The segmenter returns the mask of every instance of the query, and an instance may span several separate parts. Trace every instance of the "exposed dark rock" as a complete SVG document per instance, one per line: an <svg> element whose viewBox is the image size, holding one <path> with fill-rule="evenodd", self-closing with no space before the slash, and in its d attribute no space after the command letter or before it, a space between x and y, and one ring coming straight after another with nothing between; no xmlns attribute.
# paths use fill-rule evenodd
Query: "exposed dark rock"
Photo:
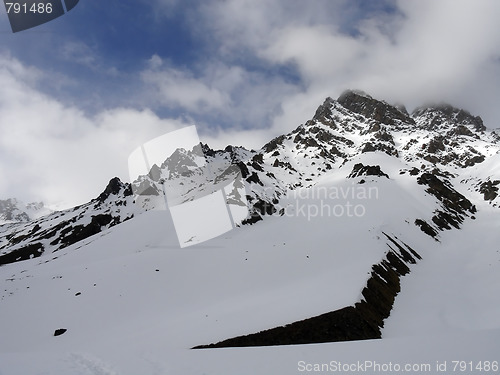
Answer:
<svg viewBox="0 0 500 375"><path fill-rule="evenodd" d="M240 161L237 164L237 165L241 172L243 178L245 178L249 176L249 171L247 166L244 162Z"/></svg>
<svg viewBox="0 0 500 375"><path fill-rule="evenodd" d="M477 155L470 158L466 158L463 164L464 167L468 167L473 166L476 164L481 163L485 160L485 156L483 155Z"/></svg>
<svg viewBox="0 0 500 375"><path fill-rule="evenodd" d="M367 118L372 119L378 122L390 125L394 125L396 120L410 124L414 124L414 121L408 114L401 111L397 108L386 103L377 100L364 93L348 90L343 93L336 101L344 107Z"/></svg>
<svg viewBox="0 0 500 375"><path fill-rule="evenodd" d="M197 346L192 349L287 345L293 345L381 338L381 329L384 324L384 320L389 316L396 296L400 291L400 278L410 272L408 264L413 264L421 257L407 245L403 243L406 249L391 237L383 233L387 238L397 249L390 248L385 259L372 267L372 272L362 293L363 299L353 306L349 306L311 318L252 334L231 338L214 344Z"/></svg>
<svg viewBox="0 0 500 375"><path fill-rule="evenodd" d="M447 134L448 137L457 136L466 136L478 139L480 137L476 134L475 134L466 127L467 126L462 125L458 125L457 127L449 131Z"/></svg>
<svg viewBox="0 0 500 375"><path fill-rule="evenodd" d="M453 215L449 213L439 210L435 210L435 214L432 218L433 223L437 225L439 229L444 230L444 229L448 230L452 229L451 225L452 226L457 229L460 229L460 225L463 221L462 217L458 215Z"/></svg>
<svg viewBox="0 0 500 375"><path fill-rule="evenodd" d="M396 103L395 102L394 107L404 114L407 114L405 115L409 116L409 113L407 109L404 104L400 103Z"/></svg>
<svg viewBox="0 0 500 375"><path fill-rule="evenodd" d="M329 132L322 129L319 129L315 136L317 140L323 143L333 143L331 142L335 139L333 134Z"/></svg>
<svg viewBox="0 0 500 375"><path fill-rule="evenodd" d="M362 163L358 163L356 164L355 164L351 172L348 177L349 178L353 178L361 176L371 176L369 175L389 178L389 176L382 171L378 165L373 166L369 165L363 165Z"/></svg>
<svg viewBox="0 0 500 375"><path fill-rule="evenodd" d="M479 192L483 194L484 200L491 201L492 201L498 196L498 192L499 188L498 185L500 184L500 180L496 180L492 181L488 180L480 184Z"/></svg>
<svg viewBox="0 0 500 375"><path fill-rule="evenodd" d="M380 130L374 134L375 139L387 142L393 145L395 145L394 139L393 139L392 135L388 133L384 130Z"/></svg>
<svg viewBox="0 0 500 375"><path fill-rule="evenodd" d="M364 153L370 152L381 151L391 156L395 156L398 157L398 151L391 145L386 145L388 144L377 142L379 143L366 142L368 143L365 143L363 148L361 152Z"/></svg>
<svg viewBox="0 0 500 375"><path fill-rule="evenodd" d="M296 171L289 162L284 162L277 159L276 158L273 164L273 167L277 167L294 171Z"/></svg>
<svg viewBox="0 0 500 375"><path fill-rule="evenodd" d="M22 247L14 250L6 254L0 255L0 266L6 264L38 257L42 255L44 248L43 243L32 243Z"/></svg>
<svg viewBox="0 0 500 375"><path fill-rule="evenodd" d="M436 210L432 220L441 230L446 229L451 229L451 227L459 228L465 217L476 212L476 207L464 196L452 188L450 183L445 180L441 180L433 173L426 172L417 178L417 183L428 186L426 192L436 197L442 204L443 210Z"/></svg>
<svg viewBox="0 0 500 375"><path fill-rule="evenodd" d="M251 225L259 221L263 220L263 219L259 214L255 213L253 213L247 218L242 221L242 225L246 225L249 224Z"/></svg>
<svg viewBox="0 0 500 375"><path fill-rule="evenodd" d="M235 177L239 179L241 175L242 175L239 167L235 164L230 164L221 174L217 175L215 179L214 178L214 183L217 184L222 181L227 181L231 179L232 181Z"/></svg>
<svg viewBox="0 0 500 375"><path fill-rule="evenodd" d="M404 150L408 150L414 145L418 143L419 142L415 139L410 139L410 140L403 148Z"/></svg>
<svg viewBox="0 0 500 375"><path fill-rule="evenodd" d="M418 175L420 172L420 170L418 168L414 167L409 171L409 174L412 176Z"/></svg>
<svg viewBox="0 0 500 375"><path fill-rule="evenodd" d="M250 165L256 170L260 172L264 172L264 170L261 164L256 163L258 162L253 161Z"/></svg>
<svg viewBox="0 0 500 375"><path fill-rule="evenodd" d="M372 133L377 132L381 130L381 126L380 123L376 123L371 126L370 127L367 132L370 133Z"/></svg>
<svg viewBox="0 0 500 375"><path fill-rule="evenodd" d="M107 214L92 215L91 222L87 225L77 225L73 227L69 226L62 230L59 237L50 245L61 244L60 249L64 248L91 236L97 234L101 232L103 227L107 226L109 224L115 225L114 219L111 215Z"/></svg>
<svg viewBox="0 0 500 375"><path fill-rule="evenodd" d="M216 155L216 153L213 149L208 146L208 144L204 144L200 142L199 147L200 145L200 150L196 153L201 156L208 156L212 157Z"/></svg>
<svg viewBox="0 0 500 375"><path fill-rule="evenodd" d="M476 208L468 199L451 187L451 184L445 180L441 180L434 174L426 172L417 178L417 182L420 184L427 185L426 192L435 196L443 203L446 208L458 213L465 213L465 211L472 213L476 213Z"/></svg>
<svg viewBox="0 0 500 375"><path fill-rule="evenodd" d="M55 338L57 336L59 336L65 333L66 331L67 333L67 329L62 328L60 329L56 329L54 333Z"/></svg>
<svg viewBox="0 0 500 375"><path fill-rule="evenodd" d="M254 209L261 215L272 215L276 213L276 209L273 203L268 202L258 198L256 202L253 205Z"/></svg>
<svg viewBox="0 0 500 375"><path fill-rule="evenodd" d="M340 136L332 134L332 139L333 139L348 146L348 147L352 147L354 146L354 142L349 139L342 136Z"/></svg>
<svg viewBox="0 0 500 375"><path fill-rule="evenodd" d="M436 237L438 233L436 230L425 221L420 219L416 219L415 221L415 225L416 225L425 233L430 236L434 238L436 238Z"/></svg>
<svg viewBox="0 0 500 375"><path fill-rule="evenodd" d="M246 178L246 181L250 183L254 183L259 184L263 186L263 184L259 178L257 173L256 172L252 172L252 173L253 174Z"/></svg>
<svg viewBox="0 0 500 375"><path fill-rule="evenodd" d="M445 137L443 136L436 136L426 145L423 146L426 147L426 151L430 153L435 154L439 151L444 151L446 148L444 143L445 141Z"/></svg>
<svg viewBox="0 0 500 375"><path fill-rule="evenodd" d="M458 109L446 103L442 104L432 105L420 107L414 110L412 117L426 116L430 119L426 123L425 128L431 130L438 128L445 121L460 125L473 125L475 131L482 132L486 130L486 129L480 116L472 116L469 112L462 109Z"/></svg>
<svg viewBox="0 0 500 375"><path fill-rule="evenodd" d="M263 154L259 153L260 154L255 154L252 158L252 162L259 163L257 164L262 164L263 162Z"/></svg>
<svg viewBox="0 0 500 375"><path fill-rule="evenodd" d="M263 162L263 154L257 154L252 157L251 163L250 165L256 170L260 172L263 172L264 170L262 166Z"/></svg>
<svg viewBox="0 0 500 375"><path fill-rule="evenodd" d="M262 147L262 149L267 153L276 150L278 146L282 144L286 137L286 135L280 135L269 142Z"/></svg>
<svg viewBox="0 0 500 375"><path fill-rule="evenodd" d="M314 116L313 115L313 120L317 121L331 127L335 127L335 124L332 118L332 115L331 108L334 103L334 101L331 97L327 97L322 105L318 107Z"/></svg>
<svg viewBox="0 0 500 375"><path fill-rule="evenodd" d="M500 142L500 129L497 129L491 133L492 137L493 137L495 142L498 143Z"/></svg>
<svg viewBox="0 0 500 375"><path fill-rule="evenodd" d="M201 141L198 145L193 148L193 151L195 151L197 155L202 156L214 156L217 154L210 146L205 143L201 143Z"/></svg>
<svg viewBox="0 0 500 375"><path fill-rule="evenodd" d="M132 195L132 190L130 184L126 184L121 182L121 180L117 177L113 177L109 182L104 191L101 193L97 199L100 202L104 202L111 195L117 195L124 188L125 196L129 196Z"/></svg>

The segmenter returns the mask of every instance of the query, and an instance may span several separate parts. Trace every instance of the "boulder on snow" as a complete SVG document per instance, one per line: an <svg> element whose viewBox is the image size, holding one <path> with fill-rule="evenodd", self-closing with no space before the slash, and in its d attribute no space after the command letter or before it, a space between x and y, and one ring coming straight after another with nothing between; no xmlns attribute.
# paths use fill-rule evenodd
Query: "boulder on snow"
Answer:
<svg viewBox="0 0 500 375"><path fill-rule="evenodd" d="M369 165L363 165L362 163L359 163L355 164L351 172L348 177L349 178L353 178L361 176L370 176L370 175L389 178L389 176L381 170L380 166L378 165L373 166Z"/></svg>
<svg viewBox="0 0 500 375"><path fill-rule="evenodd" d="M59 336L63 334L67 331L67 329L61 328L60 329L56 329L54 333L55 338L57 336Z"/></svg>

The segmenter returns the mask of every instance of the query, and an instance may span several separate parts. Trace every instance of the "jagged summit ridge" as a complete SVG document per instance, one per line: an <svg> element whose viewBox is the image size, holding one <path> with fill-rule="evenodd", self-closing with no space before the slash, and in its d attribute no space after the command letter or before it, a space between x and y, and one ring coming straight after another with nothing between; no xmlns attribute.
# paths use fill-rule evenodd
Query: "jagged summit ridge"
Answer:
<svg viewBox="0 0 500 375"><path fill-rule="evenodd" d="M399 107L393 106L383 101L376 100L363 92L347 90L338 97L337 102L345 108L355 113L362 115L366 118L370 118L381 123L389 125L393 125L398 121L410 124L414 124L414 120L409 116L405 108L400 106Z"/></svg>
<svg viewBox="0 0 500 375"><path fill-rule="evenodd" d="M486 131L486 128L481 117L471 115L468 111L454 107L452 105L445 103L438 104L432 104L416 108L412 113L412 117L419 119L421 124L429 129L429 130L442 128L445 125L472 126L476 132L482 132Z"/></svg>

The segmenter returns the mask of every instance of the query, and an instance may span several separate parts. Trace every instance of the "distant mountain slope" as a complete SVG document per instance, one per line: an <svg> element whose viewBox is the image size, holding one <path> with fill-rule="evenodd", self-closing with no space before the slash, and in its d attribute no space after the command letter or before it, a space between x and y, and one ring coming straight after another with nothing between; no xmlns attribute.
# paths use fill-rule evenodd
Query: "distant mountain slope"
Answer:
<svg viewBox="0 0 500 375"><path fill-rule="evenodd" d="M47 215L53 211L45 207L43 202L35 202L27 204L11 197L10 199L0 200L0 225L2 224L18 222L25 222L39 218L43 216Z"/></svg>
<svg viewBox="0 0 500 375"><path fill-rule="evenodd" d="M14 222L0 226L0 265L38 257L46 252L51 253L55 252L74 243L78 242L133 217L134 207L131 190L129 184L124 184L119 179L113 178L101 195L88 203L68 210L54 212L38 219Z"/></svg>

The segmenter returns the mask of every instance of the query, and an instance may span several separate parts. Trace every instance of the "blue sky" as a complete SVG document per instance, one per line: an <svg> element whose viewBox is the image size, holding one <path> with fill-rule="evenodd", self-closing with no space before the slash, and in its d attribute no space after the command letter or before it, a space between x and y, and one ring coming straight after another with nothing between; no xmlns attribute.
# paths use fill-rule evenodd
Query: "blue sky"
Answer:
<svg viewBox="0 0 500 375"><path fill-rule="evenodd" d="M377 98L406 104L409 109L426 102L446 101L482 116L489 128L500 127L498 103L500 80L500 2L493 0L460 1L448 0L362 1L332 0L81 0L74 9L56 20L32 29L12 34L6 14L0 14L0 179L0 198L15 196L27 200L38 200L65 205L81 203L97 195L112 176L127 179L127 156L139 143L179 127L196 124L202 140L218 148L230 143L256 149L276 135L289 131L310 118L326 96L336 97L347 88L362 89Z"/></svg>
<svg viewBox="0 0 500 375"><path fill-rule="evenodd" d="M179 79L208 80L206 68L219 64L219 69L239 68L249 75L248 79L278 81L284 87L290 85L290 89L303 89L301 76L292 62L271 63L259 57L245 42L227 48L225 38L231 37L230 31L218 28L217 13L210 20L210 5L219 6L225 2L118 0L82 0L72 12L51 22L25 32L10 35L4 18L3 48L26 65L31 65L51 75L61 77L53 82L43 82L38 88L70 105L75 105L91 114L108 107L125 106L140 108L152 108L162 117L180 116L208 126L223 126L264 127L270 125L269 113L279 110L279 99L255 121L247 122L245 116L230 118L211 112L182 111L187 106L180 103L155 102L148 94L148 80L141 79L141 75L147 68L153 55L163 60L163 66L181 73ZM392 3L384 1L366 2L338 2L328 1L316 1L315 8L324 8L329 17L341 9L345 17L336 17L338 30L349 35L358 35L358 22L375 15L394 14L396 9ZM290 1L283 9L299 18L301 13L292 11L296 5L299 11L306 2ZM243 95L233 91L230 98L235 101L245 101ZM272 8L257 0L255 8ZM329 23L328 19L319 22ZM229 16L221 13L222 18Z"/></svg>

